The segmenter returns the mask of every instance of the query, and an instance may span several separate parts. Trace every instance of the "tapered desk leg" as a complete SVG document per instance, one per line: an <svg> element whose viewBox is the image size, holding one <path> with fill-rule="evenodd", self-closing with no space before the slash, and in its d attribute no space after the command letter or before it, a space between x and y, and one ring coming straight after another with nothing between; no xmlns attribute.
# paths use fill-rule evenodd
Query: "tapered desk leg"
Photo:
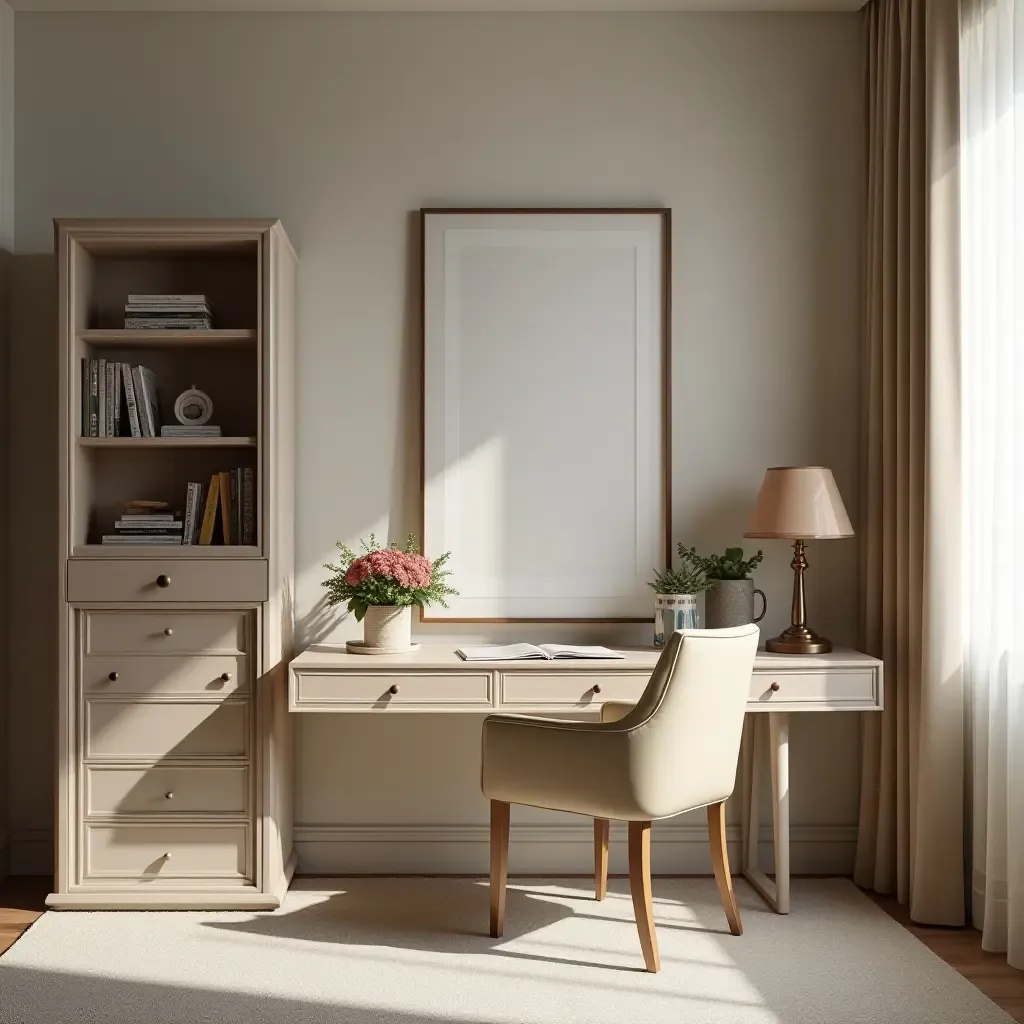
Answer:
<svg viewBox="0 0 1024 1024"><path fill-rule="evenodd" d="M763 733L761 726L762 714L748 715L753 722L749 729L749 751L744 752L744 784L743 807L746 812L743 817L743 875L774 910L781 914L788 914L790 909L789 806L789 714L785 712L770 712L765 715L768 719L772 787L773 831L775 854L775 880L770 879L759 867L758 850L760 825L758 772L757 767L758 739Z"/></svg>
<svg viewBox="0 0 1024 1024"><path fill-rule="evenodd" d="M775 859L776 909L780 914L788 914L790 909L790 852L789 841L790 819L789 790L789 714L785 712L769 713L769 729L771 753Z"/></svg>

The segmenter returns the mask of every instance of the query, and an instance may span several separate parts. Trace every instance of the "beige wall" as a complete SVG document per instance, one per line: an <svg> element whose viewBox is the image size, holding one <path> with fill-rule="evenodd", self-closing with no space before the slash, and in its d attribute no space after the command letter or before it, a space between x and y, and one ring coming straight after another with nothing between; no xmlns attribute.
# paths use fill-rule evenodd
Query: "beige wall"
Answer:
<svg viewBox="0 0 1024 1024"><path fill-rule="evenodd" d="M297 489L297 612L304 637L358 635L320 605L322 569L336 539L404 533L418 523L417 274L413 211L425 204L665 204L674 210L673 416L675 537L707 547L737 541L765 465L812 461L830 464L855 511L861 180L860 35L856 15L291 15L17 15L16 241L22 277L16 373L52 380L50 265L53 216L128 215L280 215L300 254ZM299 839L305 868L471 869L485 864L478 776L478 720L374 720L310 715L297 723ZM44 860L50 805L54 689L52 504L54 438L38 391L14 398L15 525L27 539L14 553L14 584L33 599L13 608L13 740L19 771L11 786L12 818L25 863ZM795 867L849 866L857 794L857 721L819 715L794 726ZM812 549L813 608L838 641L854 639L854 542ZM586 866L586 832L555 816L522 812L512 868ZM770 543L760 582L770 594L768 629L777 631L787 619L790 554ZM477 637L646 639L643 632L540 628L472 631ZM699 833L685 821L662 833L665 866L704 857Z"/></svg>
<svg viewBox="0 0 1024 1024"><path fill-rule="evenodd" d="M14 223L13 214L13 154L14 18L11 8L0 0L0 397L5 397L8 391L9 293L10 253L13 248ZM7 651L8 582L8 517L9 497L8 460L9 430L6 400L0 403L0 495L4 496L0 504L0 652ZM9 721L7 705L8 676L6 658L0 654L0 880L7 874L9 854L7 791L8 787L8 735Z"/></svg>

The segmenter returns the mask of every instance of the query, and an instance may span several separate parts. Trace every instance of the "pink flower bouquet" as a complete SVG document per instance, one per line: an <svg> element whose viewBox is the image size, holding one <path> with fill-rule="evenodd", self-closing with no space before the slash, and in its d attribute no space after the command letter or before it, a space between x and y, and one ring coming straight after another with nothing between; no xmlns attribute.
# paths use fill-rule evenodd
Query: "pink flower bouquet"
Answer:
<svg viewBox="0 0 1024 1024"><path fill-rule="evenodd" d="M447 552L432 561L419 553L416 537L410 534L403 549L394 543L382 549L372 533L368 542L360 541L363 553L359 555L340 541L337 545L342 554L338 565L324 564L331 575L322 585L328 589L328 604L335 605L344 603L360 622L370 606L426 606L435 602L447 607L446 597L458 594L445 582L451 571L444 567L451 554Z"/></svg>

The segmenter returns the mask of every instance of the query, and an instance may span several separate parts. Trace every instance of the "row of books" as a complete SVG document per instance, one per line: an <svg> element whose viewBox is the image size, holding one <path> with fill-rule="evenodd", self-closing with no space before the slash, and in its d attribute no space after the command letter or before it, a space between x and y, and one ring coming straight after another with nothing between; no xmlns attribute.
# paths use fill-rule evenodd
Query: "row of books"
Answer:
<svg viewBox="0 0 1024 1024"><path fill-rule="evenodd" d="M81 410L81 433L83 437L108 437L125 436L142 437L162 436L155 373L146 367L99 359L82 358Z"/></svg>
<svg viewBox="0 0 1024 1024"><path fill-rule="evenodd" d="M114 533L101 536L104 545L190 545L233 544L250 545L255 544L255 493L253 468L245 467L212 474L208 485L190 481L187 487L184 513L160 511L146 512L125 512L114 524Z"/></svg>
<svg viewBox="0 0 1024 1024"><path fill-rule="evenodd" d="M212 311L205 295L201 294L131 294L124 308L125 315L124 322L125 328L132 329L207 330L212 327Z"/></svg>

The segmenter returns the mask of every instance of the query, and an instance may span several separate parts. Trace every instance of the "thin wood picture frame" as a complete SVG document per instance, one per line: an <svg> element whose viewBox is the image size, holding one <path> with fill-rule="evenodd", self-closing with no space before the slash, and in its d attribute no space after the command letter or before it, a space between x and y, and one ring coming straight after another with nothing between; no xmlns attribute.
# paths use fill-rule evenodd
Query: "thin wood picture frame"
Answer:
<svg viewBox="0 0 1024 1024"><path fill-rule="evenodd" d="M448 610L433 606L422 613L423 622L647 622L654 613L648 579L671 562L671 210L659 207L583 208L430 207L420 210L421 276L421 539L428 556L452 549L453 582L461 592Z"/></svg>

